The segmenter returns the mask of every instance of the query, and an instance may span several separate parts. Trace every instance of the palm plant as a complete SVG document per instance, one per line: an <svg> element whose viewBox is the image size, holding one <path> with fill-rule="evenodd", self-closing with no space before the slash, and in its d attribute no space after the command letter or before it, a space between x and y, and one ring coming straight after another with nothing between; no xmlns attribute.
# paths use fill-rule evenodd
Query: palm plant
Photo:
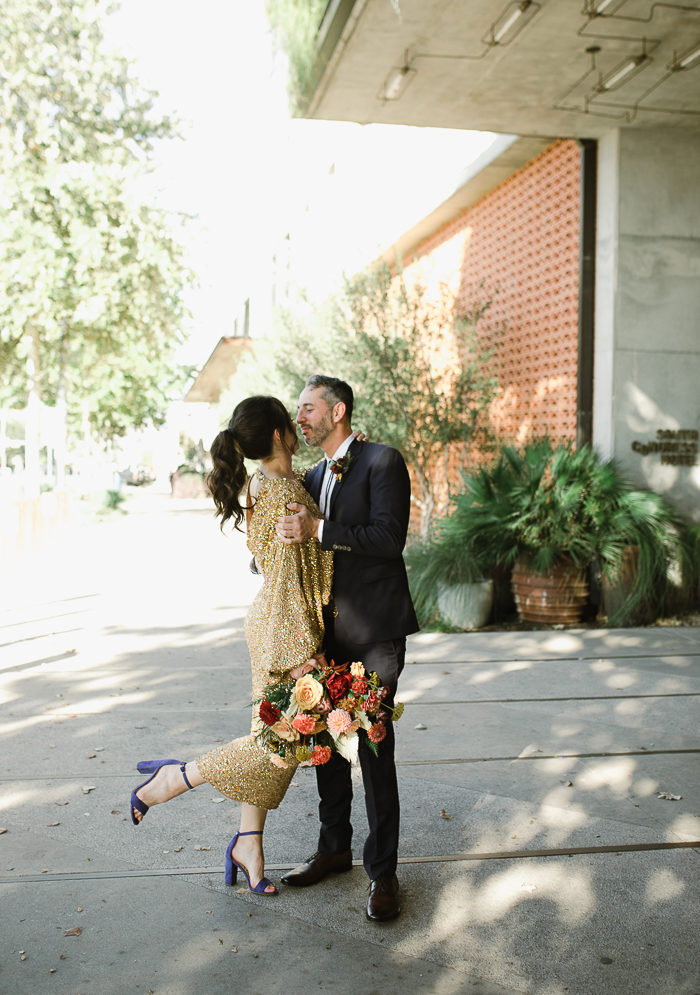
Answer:
<svg viewBox="0 0 700 995"><path fill-rule="evenodd" d="M588 446L577 450L567 444L554 448L548 438L536 440L521 450L504 446L494 464L464 478L465 488L455 498L453 511L440 527L440 543L466 551L474 562L512 566L518 561L526 561L532 572L545 574L566 558L582 569L597 561L601 573L614 582L619 577L626 548L635 547L639 550L638 565L631 592L609 622L615 626L628 622L643 605L654 604L655 614L689 598L694 560L690 534L684 520L664 498L652 492L633 489L614 460L605 460ZM680 585L670 581L674 571L681 576Z"/></svg>
<svg viewBox="0 0 700 995"><path fill-rule="evenodd" d="M404 554L412 598L421 629L439 625L437 604L438 591L441 584L448 586L470 584L483 578L484 574L481 563L462 543L444 540L443 533L450 518L445 518L433 526L431 538L427 541L418 540L410 544Z"/></svg>

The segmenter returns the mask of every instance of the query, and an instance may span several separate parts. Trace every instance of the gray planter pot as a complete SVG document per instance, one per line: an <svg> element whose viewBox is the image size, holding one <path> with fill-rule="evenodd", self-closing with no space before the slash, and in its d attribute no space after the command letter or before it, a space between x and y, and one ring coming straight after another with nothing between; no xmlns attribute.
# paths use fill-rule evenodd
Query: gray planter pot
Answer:
<svg viewBox="0 0 700 995"><path fill-rule="evenodd" d="M487 624L493 603L493 580L485 580L472 583L450 586L439 583L437 601L440 614L444 622L461 631L469 631L480 628Z"/></svg>

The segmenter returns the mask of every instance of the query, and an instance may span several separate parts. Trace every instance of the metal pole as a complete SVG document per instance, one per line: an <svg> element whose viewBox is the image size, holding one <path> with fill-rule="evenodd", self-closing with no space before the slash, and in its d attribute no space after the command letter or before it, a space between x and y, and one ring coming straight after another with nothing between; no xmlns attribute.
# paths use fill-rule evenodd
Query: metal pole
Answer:
<svg viewBox="0 0 700 995"><path fill-rule="evenodd" d="M28 333L29 347L29 353L27 360L28 398L27 402L25 428L25 455L24 496L26 500L32 500L38 497L40 492L39 439L41 402L40 398L38 336L36 330L32 328Z"/></svg>
<svg viewBox="0 0 700 995"><path fill-rule="evenodd" d="M7 466L7 413L4 409L0 409L0 473L4 476Z"/></svg>
<svg viewBox="0 0 700 995"><path fill-rule="evenodd" d="M593 399L594 385L595 279L597 165L597 141L593 139L580 139L578 143L580 150L580 227L579 272L578 342L577 404L577 423L576 440L577 448L592 444Z"/></svg>

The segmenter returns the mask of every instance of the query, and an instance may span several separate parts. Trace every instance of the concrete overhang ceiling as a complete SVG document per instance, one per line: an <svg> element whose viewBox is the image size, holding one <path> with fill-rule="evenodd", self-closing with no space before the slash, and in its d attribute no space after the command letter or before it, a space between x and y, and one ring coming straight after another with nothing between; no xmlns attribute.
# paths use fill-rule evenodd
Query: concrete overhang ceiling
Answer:
<svg viewBox="0 0 700 995"><path fill-rule="evenodd" d="M309 87L306 116L311 118L496 131L536 136L597 137L614 127L675 127L700 131L700 6L652 2L648 0L488 0L331 0L318 32L316 65Z"/></svg>

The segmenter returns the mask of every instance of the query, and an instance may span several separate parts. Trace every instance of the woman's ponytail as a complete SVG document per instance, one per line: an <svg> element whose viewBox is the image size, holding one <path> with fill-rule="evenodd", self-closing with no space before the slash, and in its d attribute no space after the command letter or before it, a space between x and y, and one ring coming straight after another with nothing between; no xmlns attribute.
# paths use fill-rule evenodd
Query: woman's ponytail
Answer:
<svg viewBox="0 0 700 995"><path fill-rule="evenodd" d="M275 431L282 440L288 432L295 434L294 425L283 403L275 397L256 395L241 401L235 408L227 428L219 433L212 444L210 451L213 467L207 478L206 483L216 505L216 517L221 516L221 529L229 519L233 519L235 528L241 531L239 527L246 509L241 505L240 496L247 482L247 474L244 463L244 457L251 460L261 460L270 456L273 448Z"/></svg>
<svg viewBox="0 0 700 995"><path fill-rule="evenodd" d="M236 446L233 432L227 428L218 434L212 443L210 451L213 467L206 479L206 484L214 500L216 507L215 517L221 516L221 530L229 519L233 519L235 528L240 531L239 527L244 515L244 508L240 502L240 496L247 482L247 475L242 454Z"/></svg>

